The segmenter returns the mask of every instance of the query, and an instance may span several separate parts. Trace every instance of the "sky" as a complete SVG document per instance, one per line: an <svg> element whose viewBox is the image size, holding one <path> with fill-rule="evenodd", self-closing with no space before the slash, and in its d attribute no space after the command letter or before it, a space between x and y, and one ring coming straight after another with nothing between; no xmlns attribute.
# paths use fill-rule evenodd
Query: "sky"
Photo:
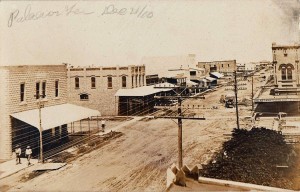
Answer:
<svg viewBox="0 0 300 192"><path fill-rule="evenodd" d="M0 1L0 65L17 65L54 64L69 63L73 65L124 65L141 64L142 57L149 56L169 56L193 54L197 54L197 61L206 61L236 59L238 63L265 60L271 60L271 46L273 41L279 44L291 44L298 41L297 22L290 16L288 8L284 10L278 0L229 0L169 1L130 1L125 1Z"/></svg>

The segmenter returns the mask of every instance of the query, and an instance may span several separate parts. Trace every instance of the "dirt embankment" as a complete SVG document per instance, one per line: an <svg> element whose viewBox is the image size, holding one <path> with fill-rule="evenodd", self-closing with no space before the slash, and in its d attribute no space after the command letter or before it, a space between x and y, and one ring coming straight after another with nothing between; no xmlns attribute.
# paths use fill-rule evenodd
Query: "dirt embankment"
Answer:
<svg viewBox="0 0 300 192"><path fill-rule="evenodd" d="M295 189L295 184L291 177L291 174L296 167L297 155L293 146L285 143L283 135L282 135L272 130L261 128L254 128L249 131L242 129L234 129L231 137L233 138L223 144L223 149L218 153L215 156L204 168L201 172L201 176L208 177L243 182L269 186L292 189Z"/></svg>

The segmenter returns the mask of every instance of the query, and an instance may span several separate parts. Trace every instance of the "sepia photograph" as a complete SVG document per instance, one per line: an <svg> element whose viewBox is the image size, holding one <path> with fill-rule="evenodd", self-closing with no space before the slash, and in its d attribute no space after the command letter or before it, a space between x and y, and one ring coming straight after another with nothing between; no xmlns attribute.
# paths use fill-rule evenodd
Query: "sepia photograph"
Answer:
<svg viewBox="0 0 300 192"><path fill-rule="evenodd" d="M285 192L300 191L300 0L77 0L0 0L0 192L105 192L115 191L126 192L135 191L168 192L191 191L280 191Z"/></svg>

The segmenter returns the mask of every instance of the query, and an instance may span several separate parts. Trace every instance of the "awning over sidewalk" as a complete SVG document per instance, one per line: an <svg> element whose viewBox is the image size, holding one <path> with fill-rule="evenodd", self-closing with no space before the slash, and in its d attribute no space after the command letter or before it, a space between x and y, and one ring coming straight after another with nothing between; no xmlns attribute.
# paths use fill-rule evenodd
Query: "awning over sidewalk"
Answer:
<svg viewBox="0 0 300 192"><path fill-rule="evenodd" d="M83 107L71 104L60 104L62 105L58 105L42 108L41 111L42 126L43 130L47 130L61 125L66 124L93 116L100 116L100 112L99 111ZM37 109L32 109L34 110L30 110L11 114L11 116L22 121L35 127L39 129L40 125L39 124L39 110Z"/></svg>
<svg viewBox="0 0 300 192"><path fill-rule="evenodd" d="M145 86L129 89L120 89L116 92L115 96L119 96L127 97L132 96L130 97L139 96L144 96L151 95L156 93L169 91L173 89L174 88L155 88L154 85L150 85L152 86Z"/></svg>

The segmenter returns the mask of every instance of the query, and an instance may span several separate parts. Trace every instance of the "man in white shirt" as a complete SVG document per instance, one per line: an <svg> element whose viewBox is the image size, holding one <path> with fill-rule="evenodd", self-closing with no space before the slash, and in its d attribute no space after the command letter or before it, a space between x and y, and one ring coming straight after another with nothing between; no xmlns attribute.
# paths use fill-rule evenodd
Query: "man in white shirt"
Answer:
<svg viewBox="0 0 300 192"><path fill-rule="evenodd" d="M28 163L28 167L30 165L30 161L32 153L32 148L31 150L30 146L27 146L27 148L25 152L25 156L27 157Z"/></svg>
<svg viewBox="0 0 300 192"><path fill-rule="evenodd" d="M16 152L16 164L21 164L21 149L19 145L16 145L15 154Z"/></svg>

